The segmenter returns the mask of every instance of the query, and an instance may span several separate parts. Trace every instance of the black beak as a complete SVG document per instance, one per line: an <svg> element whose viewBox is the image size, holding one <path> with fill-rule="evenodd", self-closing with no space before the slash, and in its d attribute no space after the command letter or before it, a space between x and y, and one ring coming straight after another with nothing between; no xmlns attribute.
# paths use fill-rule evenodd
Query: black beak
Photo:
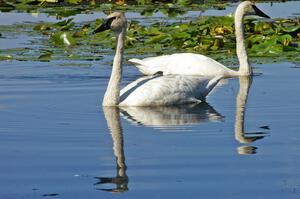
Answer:
<svg viewBox="0 0 300 199"><path fill-rule="evenodd" d="M262 17L267 18L271 18L267 15L254 5L252 5L252 6L254 10L256 15Z"/></svg>
<svg viewBox="0 0 300 199"><path fill-rule="evenodd" d="M102 32L111 28L111 25L112 21L116 18L114 17L110 18L109 18L104 21L102 25L100 25L97 29L93 31L93 34L95 34L99 32Z"/></svg>

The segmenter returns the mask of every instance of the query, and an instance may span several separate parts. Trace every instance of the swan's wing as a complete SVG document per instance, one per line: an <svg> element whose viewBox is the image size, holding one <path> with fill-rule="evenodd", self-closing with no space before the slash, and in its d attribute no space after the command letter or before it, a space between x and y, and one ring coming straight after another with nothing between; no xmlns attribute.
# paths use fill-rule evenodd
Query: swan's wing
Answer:
<svg viewBox="0 0 300 199"><path fill-rule="evenodd" d="M226 76L227 74L233 72L220 63L206 56L198 54L188 53L177 53L170 55L164 55L156 57L151 57L140 60L138 59L130 59L129 62L135 64L138 69L144 74L149 75L156 73L157 71L161 71L165 74L170 74L193 75L205 75L209 76L222 75Z"/></svg>
<svg viewBox="0 0 300 199"><path fill-rule="evenodd" d="M207 95L218 82L221 78L220 76L213 78L205 76L189 76L171 75L162 76L154 77L143 79L139 79L133 82L121 90L120 101L120 106L151 106L170 105L192 103L198 103L205 99Z"/></svg>
<svg viewBox="0 0 300 199"><path fill-rule="evenodd" d="M129 93L131 89L134 89L134 87L139 86L139 85L144 83L148 81L153 78L155 77L152 76L143 76L132 82L123 88L120 92L120 96L121 96L125 93L129 91Z"/></svg>

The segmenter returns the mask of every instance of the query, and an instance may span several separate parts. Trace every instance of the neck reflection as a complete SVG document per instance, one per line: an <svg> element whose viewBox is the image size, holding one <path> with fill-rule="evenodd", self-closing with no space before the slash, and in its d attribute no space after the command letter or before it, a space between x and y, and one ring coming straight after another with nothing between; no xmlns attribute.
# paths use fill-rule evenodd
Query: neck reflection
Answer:
<svg viewBox="0 0 300 199"><path fill-rule="evenodd" d="M103 107L103 110L106 121L112 137L114 154L116 158L117 169L117 173L115 177L95 177L100 181L96 183L95 182L96 189L112 192L124 192L128 190L128 181L129 181L128 177L126 173L127 168L125 162L124 145L123 132L122 127L120 121L120 113L119 108L115 107ZM97 188L105 184L115 184L115 188L107 188L109 189L101 188Z"/></svg>
<svg viewBox="0 0 300 199"><path fill-rule="evenodd" d="M246 144L237 148L238 153L242 155L253 154L257 153L256 152L257 147L252 146L250 145L245 145L247 144L252 143L257 140L260 139L264 138L266 136L265 132L245 132L244 123L246 107L249 92L252 82L252 77L243 76L239 77L239 91L236 100L236 109L235 130L235 138L239 143Z"/></svg>

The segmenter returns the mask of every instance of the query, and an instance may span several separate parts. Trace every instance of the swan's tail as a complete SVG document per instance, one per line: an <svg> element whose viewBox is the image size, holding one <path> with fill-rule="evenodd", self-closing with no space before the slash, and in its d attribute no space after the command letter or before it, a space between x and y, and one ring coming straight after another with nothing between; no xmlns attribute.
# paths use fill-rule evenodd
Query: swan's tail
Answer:
<svg viewBox="0 0 300 199"><path fill-rule="evenodd" d="M133 64L137 67L139 71L145 75L154 75L151 73L147 70L145 65L143 65L143 61L139 59L133 58L131 59L130 59L127 61Z"/></svg>
<svg viewBox="0 0 300 199"><path fill-rule="evenodd" d="M142 60L134 58L130 59L127 61L136 65L142 65Z"/></svg>

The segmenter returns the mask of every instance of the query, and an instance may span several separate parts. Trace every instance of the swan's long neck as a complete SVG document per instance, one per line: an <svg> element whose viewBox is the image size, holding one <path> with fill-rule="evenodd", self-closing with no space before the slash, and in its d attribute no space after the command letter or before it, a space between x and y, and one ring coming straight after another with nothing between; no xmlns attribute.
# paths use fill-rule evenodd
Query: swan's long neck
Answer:
<svg viewBox="0 0 300 199"><path fill-rule="evenodd" d="M121 32L117 32L116 35L116 49L115 58L114 56L112 71L110 79L104 96L103 102L103 106L117 106L119 103L120 89L120 85L122 78L122 65L124 46L126 28L123 28Z"/></svg>
<svg viewBox="0 0 300 199"><path fill-rule="evenodd" d="M242 76L247 76L252 75L252 70L249 64L248 59L247 53L245 45L244 34L244 28L243 21L245 13L244 14L244 9L240 8L239 7L236 11L235 16L235 24L236 44L236 50L240 66L238 73Z"/></svg>

